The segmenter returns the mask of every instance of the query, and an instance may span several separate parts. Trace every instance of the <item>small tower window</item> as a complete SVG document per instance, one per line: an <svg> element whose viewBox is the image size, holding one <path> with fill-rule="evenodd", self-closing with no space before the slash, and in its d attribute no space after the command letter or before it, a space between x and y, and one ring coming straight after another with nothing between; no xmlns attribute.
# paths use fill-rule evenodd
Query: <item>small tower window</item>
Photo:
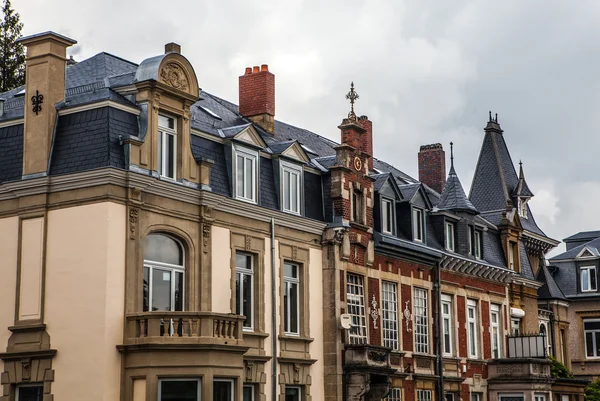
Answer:
<svg viewBox="0 0 600 401"><path fill-rule="evenodd" d="M359 223L363 223L363 196L361 191L357 189L354 189L352 195L352 221Z"/></svg>

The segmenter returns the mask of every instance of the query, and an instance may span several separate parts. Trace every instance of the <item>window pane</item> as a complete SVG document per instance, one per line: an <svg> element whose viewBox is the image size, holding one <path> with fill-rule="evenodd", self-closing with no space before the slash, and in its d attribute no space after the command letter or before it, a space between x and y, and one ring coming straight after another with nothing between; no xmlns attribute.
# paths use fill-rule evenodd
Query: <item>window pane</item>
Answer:
<svg viewBox="0 0 600 401"><path fill-rule="evenodd" d="M295 212L299 212L298 203L298 175L296 174L291 174L290 179L290 189L291 195L290 193L291 201L291 210Z"/></svg>
<svg viewBox="0 0 600 401"><path fill-rule="evenodd" d="M233 383L229 381L213 381L213 401L233 401L233 396L232 385Z"/></svg>
<svg viewBox="0 0 600 401"><path fill-rule="evenodd" d="M159 119L158 121L159 127L174 129L174 119L172 118L161 115L159 115Z"/></svg>
<svg viewBox="0 0 600 401"><path fill-rule="evenodd" d="M284 209L286 210L290 210L290 172L286 171L284 171L283 178L283 189Z"/></svg>
<svg viewBox="0 0 600 401"><path fill-rule="evenodd" d="M244 159L243 157L238 155L236 161L237 159L236 166L236 195L239 197L245 197L244 188L245 188L244 183L244 176L245 178L244 169L245 165L244 164Z"/></svg>
<svg viewBox="0 0 600 401"><path fill-rule="evenodd" d="M587 332L585 336L586 338L586 346L587 354L586 352L587 357L593 357L594 355L594 342L593 333L591 332Z"/></svg>
<svg viewBox="0 0 600 401"><path fill-rule="evenodd" d="M175 176L175 137L172 135L166 134L165 155L165 176L172 178L176 177Z"/></svg>
<svg viewBox="0 0 600 401"><path fill-rule="evenodd" d="M242 298L243 296L241 290L242 289L240 285L241 278L241 274L237 272L236 277L236 313L237 315L241 315L241 310Z"/></svg>
<svg viewBox="0 0 600 401"><path fill-rule="evenodd" d="M298 284L294 283L290 283L289 293L290 321L290 332L294 333L298 333L298 305L299 299L298 288Z"/></svg>
<svg viewBox="0 0 600 401"><path fill-rule="evenodd" d="M146 237L144 248L144 260L165 263L182 266L183 264L183 253L181 247L178 242L168 236L157 234L151 234Z"/></svg>
<svg viewBox="0 0 600 401"><path fill-rule="evenodd" d="M245 167L245 197L249 199L254 199L253 185L254 175L254 166L253 159L249 158L246 158L245 161L246 162Z"/></svg>
<svg viewBox="0 0 600 401"><path fill-rule="evenodd" d="M43 386L19 386L18 391L19 396L17 401L42 401L43 397Z"/></svg>
<svg viewBox="0 0 600 401"><path fill-rule="evenodd" d="M244 327L252 327L252 280L252 276L243 274L242 277L243 294L242 307L243 315L247 318L244 322Z"/></svg>
<svg viewBox="0 0 600 401"><path fill-rule="evenodd" d="M254 401L254 387L252 386L245 385L243 388L243 401Z"/></svg>
<svg viewBox="0 0 600 401"><path fill-rule="evenodd" d="M161 382L160 401L199 401L198 396L199 391L198 387L199 383L198 380L162 380Z"/></svg>
<svg viewBox="0 0 600 401"><path fill-rule="evenodd" d="M285 401L300 401L300 389L297 387L286 387L285 397Z"/></svg>
<svg viewBox="0 0 600 401"><path fill-rule="evenodd" d="M155 268L152 271L152 311L171 311L171 271Z"/></svg>
<svg viewBox="0 0 600 401"><path fill-rule="evenodd" d="M590 280L591 286L589 287L593 290L596 290L596 269L594 268L589 270L590 274Z"/></svg>
<svg viewBox="0 0 600 401"><path fill-rule="evenodd" d="M145 266L144 268L143 289L143 311L149 311L149 267Z"/></svg>
<svg viewBox="0 0 600 401"><path fill-rule="evenodd" d="M163 146L164 138L165 134L161 131L159 131L158 140L158 171L160 175L164 175L163 154Z"/></svg>
<svg viewBox="0 0 600 401"><path fill-rule="evenodd" d="M236 267L241 268L247 269L251 270L252 266L251 265L251 256L247 254L237 253L236 254Z"/></svg>
<svg viewBox="0 0 600 401"><path fill-rule="evenodd" d="M184 283L184 279L183 272L175 272L175 297L174 302L175 306L174 311L183 311L183 305Z"/></svg>
<svg viewBox="0 0 600 401"><path fill-rule="evenodd" d="M588 273L589 275L589 270L587 269L582 269L581 272L581 278L582 290L588 290L589 288L589 278Z"/></svg>
<svg viewBox="0 0 600 401"><path fill-rule="evenodd" d="M363 277L355 274L347 274L347 312L352 318L352 328L348 331L349 339L351 344L363 344L367 342L366 318L365 314L364 293Z"/></svg>
<svg viewBox="0 0 600 401"><path fill-rule="evenodd" d="M293 278L297 278L297 265L289 263L285 263L284 266L284 277Z"/></svg>

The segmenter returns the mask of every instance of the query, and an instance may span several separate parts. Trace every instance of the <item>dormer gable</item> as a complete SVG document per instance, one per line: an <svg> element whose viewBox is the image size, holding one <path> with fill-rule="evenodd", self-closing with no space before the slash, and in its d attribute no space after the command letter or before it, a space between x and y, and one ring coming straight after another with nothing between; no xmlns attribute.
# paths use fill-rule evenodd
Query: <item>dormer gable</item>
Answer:
<svg viewBox="0 0 600 401"><path fill-rule="evenodd" d="M284 156L282 157L288 158L300 163L306 163L310 162L310 158L306 152L298 141L287 141L285 142L280 142L271 144L270 147L271 152L275 155Z"/></svg>
<svg viewBox="0 0 600 401"><path fill-rule="evenodd" d="M585 246L578 254L575 258L576 260L585 259L591 259L600 257L600 254L597 248Z"/></svg>
<svg viewBox="0 0 600 401"><path fill-rule="evenodd" d="M222 138L238 141L256 148L266 148L267 145L258 132L255 127L251 124L245 124L243 125L237 126L220 129L218 130L219 134Z"/></svg>

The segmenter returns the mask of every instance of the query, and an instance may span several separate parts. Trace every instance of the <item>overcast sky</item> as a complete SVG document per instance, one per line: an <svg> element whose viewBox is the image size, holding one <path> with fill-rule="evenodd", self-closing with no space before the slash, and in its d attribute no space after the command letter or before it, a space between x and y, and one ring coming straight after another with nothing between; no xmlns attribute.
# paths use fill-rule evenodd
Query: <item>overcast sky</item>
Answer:
<svg viewBox="0 0 600 401"><path fill-rule="evenodd" d="M450 140L455 143L455 168L468 193L490 109L497 114L515 165L522 159L528 184L536 196L530 202L538 224L549 236L559 240L578 231L600 229L600 216L595 205L600 199L600 178L598 166L600 90L600 1L528 0L476 1L462 0L372 0L321 0L249 1L245 0L153 1L12 0L24 26L23 35L52 30L79 41L70 51L78 61L103 51L140 63L143 59L163 52L165 43L173 41L182 45L182 53L192 62L202 89L236 103L238 79L246 66L267 64L276 77L276 118L339 141L337 126L350 109L345 97L352 79L360 96L356 106L357 114L367 114L374 123L374 154L417 178L417 152L421 144L441 142L448 151Z"/></svg>

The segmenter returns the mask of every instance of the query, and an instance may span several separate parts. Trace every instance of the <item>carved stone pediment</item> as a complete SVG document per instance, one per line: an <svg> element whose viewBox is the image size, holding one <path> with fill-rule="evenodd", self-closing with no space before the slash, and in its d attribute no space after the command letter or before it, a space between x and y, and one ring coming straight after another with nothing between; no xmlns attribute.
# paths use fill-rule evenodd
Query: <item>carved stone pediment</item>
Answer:
<svg viewBox="0 0 600 401"><path fill-rule="evenodd" d="M184 71L181 66L176 63L167 63L161 70L159 75L162 82L179 90L184 91L188 91L189 87L189 83L186 75Z"/></svg>

